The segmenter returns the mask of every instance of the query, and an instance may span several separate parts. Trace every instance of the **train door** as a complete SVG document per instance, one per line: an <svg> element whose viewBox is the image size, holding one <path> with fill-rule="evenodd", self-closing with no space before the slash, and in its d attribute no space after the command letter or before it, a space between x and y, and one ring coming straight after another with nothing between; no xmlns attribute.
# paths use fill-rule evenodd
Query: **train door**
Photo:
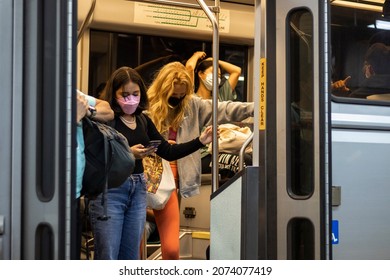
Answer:
<svg viewBox="0 0 390 280"><path fill-rule="evenodd" d="M6 71L0 77L0 83L3 89L2 98L3 107L2 112L4 121L0 122L0 130L4 135L2 138L0 152L0 176L1 180L0 193L0 259L20 258L20 251L16 250L12 254L12 249L20 249L20 239L17 238L11 239L11 231L20 231L20 215L12 215L12 207L20 208L20 178L10 171L15 170L21 171L21 162L20 158L21 142L15 139L21 139L21 128L11 130L14 125L17 127L21 120L21 113L14 113L13 101L21 103L21 96L20 98L21 87L14 88L12 83L13 79L13 73L22 71L21 59L22 47L18 46L13 47L13 35L18 25L22 24L22 20L14 9L21 11L21 5L13 5L12 1L3 1L0 6L0 10L1 26L8 26L9 32L2 32L2 39L0 43L0 63L6 69L12 69L12 71ZM13 190L11 187L11 183L16 186ZM11 162L11 158L16 159Z"/></svg>
<svg viewBox="0 0 390 280"><path fill-rule="evenodd" d="M72 117L72 100L74 84L73 71L74 52L72 44L76 28L72 24L76 1L1 1L0 8L1 27L5 26L2 31L0 60L3 70L0 80L2 87L2 121L0 125L2 136L0 153L0 259L69 259L71 252L71 211L74 194L73 185L74 164L72 165L72 151L76 151L75 142L72 137L75 123Z"/></svg>
<svg viewBox="0 0 390 280"><path fill-rule="evenodd" d="M329 232L329 210L327 205L329 176L327 171L329 138L327 131L328 115L327 89L328 31L328 1L298 0L293 1L277 0L275 1L261 1L261 6L263 21L257 25L261 30L260 48L256 47L256 52L260 52L259 71L260 82L259 111L259 165L263 173L260 184L267 198L266 245L266 258L271 259L330 259ZM256 15L258 22L260 17Z"/></svg>

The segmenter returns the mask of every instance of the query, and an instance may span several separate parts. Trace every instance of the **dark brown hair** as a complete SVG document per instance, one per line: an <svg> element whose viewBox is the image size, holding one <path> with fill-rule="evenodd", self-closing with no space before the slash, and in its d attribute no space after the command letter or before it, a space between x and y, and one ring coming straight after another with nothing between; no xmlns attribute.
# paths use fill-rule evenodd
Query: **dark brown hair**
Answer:
<svg viewBox="0 0 390 280"><path fill-rule="evenodd" d="M376 74L390 74L390 47L382 43L374 43L367 51L366 55L365 56L365 61L372 66L373 69Z"/></svg>
<svg viewBox="0 0 390 280"><path fill-rule="evenodd" d="M102 99L107 101L116 115L123 115L124 113L118 103L116 99L116 94L117 90L121 88L125 85L131 81L139 86L140 90L140 102L135 112L136 115L140 114L144 110L148 109L148 104L149 106L145 85L141 77L137 72L137 71L129 67L122 67L113 72L105 87L104 91L101 96Z"/></svg>

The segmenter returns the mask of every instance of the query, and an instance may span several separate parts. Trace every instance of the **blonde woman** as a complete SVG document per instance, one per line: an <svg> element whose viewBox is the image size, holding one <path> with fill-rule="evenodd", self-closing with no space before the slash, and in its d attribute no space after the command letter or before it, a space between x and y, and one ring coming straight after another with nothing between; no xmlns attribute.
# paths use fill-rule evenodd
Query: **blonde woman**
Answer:
<svg viewBox="0 0 390 280"><path fill-rule="evenodd" d="M200 135L202 129L206 126L210 125L212 120L212 101L197 97L193 92L193 85L192 80L185 66L179 62L171 62L162 67L156 76L147 93L149 100L149 108L148 113L159 132L171 143L183 143ZM163 259L179 259L179 220L180 222L178 199L178 194L173 192L165 208L161 210L154 210L155 218L161 242ZM199 194L199 189L201 182L201 161L200 150L188 156L182 158L171 162L171 167L176 180L176 186L180 191L180 195L185 198ZM240 121L253 115L254 107L253 103L246 103L226 101L218 103L218 122L222 123L236 121Z"/></svg>

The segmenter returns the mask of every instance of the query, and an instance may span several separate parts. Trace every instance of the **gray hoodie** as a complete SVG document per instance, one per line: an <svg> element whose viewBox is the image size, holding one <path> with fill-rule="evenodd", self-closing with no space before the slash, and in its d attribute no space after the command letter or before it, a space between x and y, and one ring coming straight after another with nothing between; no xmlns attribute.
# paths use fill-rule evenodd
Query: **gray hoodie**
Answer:
<svg viewBox="0 0 390 280"><path fill-rule="evenodd" d="M199 136L204 126L209 126L212 122L212 100L208 99L202 99L194 95L190 102L190 111L185 115L184 119L177 132L176 142L181 143L189 141ZM201 184L201 157L200 150L178 160L177 165L179 177L180 193L185 198L200 194L199 193L199 188ZM218 102L218 123L238 122L254 115L254 102L239 102L225 101L223 102Z"/></svg>

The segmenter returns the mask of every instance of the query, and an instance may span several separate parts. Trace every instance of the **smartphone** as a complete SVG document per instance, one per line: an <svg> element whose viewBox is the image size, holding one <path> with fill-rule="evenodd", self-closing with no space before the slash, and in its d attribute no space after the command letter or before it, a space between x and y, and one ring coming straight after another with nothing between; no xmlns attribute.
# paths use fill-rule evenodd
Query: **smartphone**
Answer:
<svg viewBox="0 0 390 280"><path fill-rule="evenodd" d="M161 140L152 140L148 143L147 148L152 148L150 147L156 148L161 144Z"/></svg>

